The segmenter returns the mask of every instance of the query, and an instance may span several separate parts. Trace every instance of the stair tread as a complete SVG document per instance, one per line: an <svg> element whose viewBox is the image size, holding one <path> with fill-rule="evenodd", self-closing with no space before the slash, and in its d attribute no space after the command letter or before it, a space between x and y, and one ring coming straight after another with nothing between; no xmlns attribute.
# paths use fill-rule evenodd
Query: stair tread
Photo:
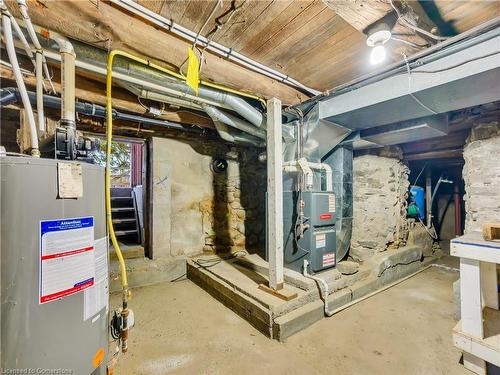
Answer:
<svg viewBox="0 0 500 375"><path fill-rule="evenodd" d="M110 210L113 212L122 212L131 211L135 210L134 207L115 207Z"/></svg>
<svg viewBox="0 0 500 375"><path fill-rule="evenodd" d="M134 218L124 218L122 219L112 219L112 222L117 224L124 223L135 223L136 221L136 219Z"/></svg>
<svg viewBox="0 0 500 375"><path fill-rule="evenodd" d="M134 230L121 230L115 231L115 235L120 236L124 235L135 234L137 233L137 229L132 229Z"/></svg>
<svg viewBox="0 0 500 375"><path fill-rule="evenodd" d="M112 195L111 200L132 200L132 199L131 195L130 197L119 196L113 197Z"/></svg>

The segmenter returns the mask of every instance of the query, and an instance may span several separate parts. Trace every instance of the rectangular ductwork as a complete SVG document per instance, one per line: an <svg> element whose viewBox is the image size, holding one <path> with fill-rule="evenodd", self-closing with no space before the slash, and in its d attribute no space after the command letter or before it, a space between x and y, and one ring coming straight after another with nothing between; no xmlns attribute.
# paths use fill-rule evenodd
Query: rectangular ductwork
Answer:
<svg viewBox="0 0 500 375"><path fill-rule="evenodd" d="M405 121L400 123L365 129L360 132L360 138L364 140L378 145L385 146L393 145L431 138L447 135L448 129L448 117L445 113L440 115L430 116L412 120Z"/></svg>
<svg viewBox="0 0 500 375"><path fill-rule="evenodd" d="M353 130L361 130L447 112L500 100L500 29L496 28L474 38L452 44L441 50L410 63L406 68L402 68L394 74L343 93L335 94L320 102L320 118ZM422 134L432 133L432 127L422 128ZM393 141L399 136L393 133ZM412 134L419 134L416 129Z"/></svg>

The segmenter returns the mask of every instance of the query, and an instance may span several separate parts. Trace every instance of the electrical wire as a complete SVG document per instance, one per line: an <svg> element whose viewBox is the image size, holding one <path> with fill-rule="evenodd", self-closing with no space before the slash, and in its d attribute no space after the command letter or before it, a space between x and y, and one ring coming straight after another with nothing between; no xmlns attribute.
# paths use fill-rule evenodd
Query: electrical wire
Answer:
<svg viewBox="0 0 500 375"><path fill-rule="evenodd" d="M198 51L197 45L198 39L201 34L201 33L208 23L209 21L213 16L218 6L222 5L222 0L217 0L211 12L204 23L200 28L193 42L191 47L193 50L193 52L196 48ZM188 60L188 58L187 57L179 67L179 70L180 74L184 75L182 71L182 70L184 66ZM200 53L200 61L201 59L201 51L199 51ZM201 66L200 64L199 71L201 71Z"/></svg>
<svg viewBox="0 0 500 375"><path fill-rule="evenodd" d="M240 250L223 256L216 256L209 258L199 258L193 261L197 264L202 268L206 269L214 266L222 262L223 261L225 261L237 258L244 257L249 254L244 250Z"/></svg>
<svg viewBox="0 0 500 375"><path fill-rule="evenodd" d="M435 35L408 22L401 13L399 9L394 5L393 0L390 0L390 4L391 6L395 11L398 17L398 22L402 24L404 26L422 34L437 41L443 41L449 38L450 37L444 37Z"/></svg>
<svg viewBox="0 0 500 375"><path fill-rule="evenodd" d="M204 53L207 49L217 33L219 31L230 21L236 12L240 9L246 4L247 0L243 0L242 3L236 6L236 0L231 1L231 8L226 12L220 16L215 20L215 25L214 29L209 32L206 37L207 41L204 47L201 51L200 60L200 72L203 62ZM224 21L220 21L220 19L227 16L227 17Z"/></svg>
<svg viewBox="0 0 500 375"><path fill-rule="evenodd" d="M425 45L414 43L410 41L392 36L391 35L391 40L403 43L408 45L414 48L420 49L429 47L428 46L426 43Z"/></svg>
<svg viewBox="0 0 500 375"><path fill-rule="evenodd" d="M433 225L431 225L432 230L433 228L434 234L431 233L429 229L422 221L420 218L420 216L418 216L419 221L424 228L431 237L432 239L437 240L438 238L437 232L436 231Z"/></svg>
<svg viewBox="0 0 500 375"><path fill-rule="evenodd" d="M426 161L420 172L417 176L414 182L413 186L416 186L416 182L417 183L419 178L425 169L426 165L427 167L428 161Z"/></svg>
<svg viewBox="0 0 500 375"><path fill-rule="evenodd" d="M402 53L406 65L408 76L408 93L420 106L428 111L433 114L439 114L431 108L426 105L422 102L413 94L411 84L411 71L408 60L406 54Z"/></svg>
<svg viewBox="0 0 500 375"><path fill-rule="evenodd" d="M500 51L499 51L484 55L474 58L462 61L462 62L449 66L445 68L433 70L415 70L411 71L415 74L418 73L423 73L427 74L438 73L453 69L463 65L489 57L494 56L500 54Z"/></svg>

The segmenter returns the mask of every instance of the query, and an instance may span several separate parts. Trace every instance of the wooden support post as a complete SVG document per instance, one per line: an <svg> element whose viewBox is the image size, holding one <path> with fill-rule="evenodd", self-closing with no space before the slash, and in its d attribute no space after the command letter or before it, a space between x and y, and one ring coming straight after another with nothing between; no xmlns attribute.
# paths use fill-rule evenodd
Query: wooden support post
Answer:
<svg viewBox="0 0 500 375"><path fill-rule="evenodd" d="M481 283L480 268L481 261L473 259L460 258L460 270L461 314L462 331L467 334L478 339L484 338L482 312ZM464 352L463 357L464 366L477 374L482 374L486 375L486 366L485 361L470 353Z"/></svg>
<svg viewBox="0 0 500 375"><path fill-rule="evenodd" d="M485 262L480 261L480 268L481 290L482 305L496 310L500 310L498 287L497 272L495 263Z"/></svg>
<svg viewBox="0 0 500 375"><path fill-rule="evenodd" d="M22 108L19 113L20 117L20 127L17 134L17 142L20 149L20 153L28 153L31 148L31 130L28 121L26 111Z"/></svg>
<svg viewBox="0 0 500 375"><path fill-rule="evenodd" d="M282 170L282 120L281 101L275 98L271 98L267 103L267 239L266 243L269 257L269 287L275 290L281 290L283 287L283 282L284 278L283 273L284 258L283 253L283 193Z"/></svg>

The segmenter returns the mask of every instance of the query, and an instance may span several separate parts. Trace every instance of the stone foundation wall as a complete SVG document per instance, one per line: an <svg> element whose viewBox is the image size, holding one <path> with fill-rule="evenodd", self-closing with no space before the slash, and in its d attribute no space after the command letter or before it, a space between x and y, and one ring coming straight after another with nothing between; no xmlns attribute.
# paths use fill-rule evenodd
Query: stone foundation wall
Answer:
<svg viewBox="0 0 500 375"><path fill-rule="evenodd" d="M249 149L232 147L218 142L200 142L154 137L153 142L153 254L155 258L170 256L188 256L204 252L224 252L237 249L257 250L262 251L264 247L265 215L266 166L258 161L258 153ZM210 166L216 157L228 160L227 172L215 173Z"/></svg>
<svg viewBox="0 0 500 375"><path fill-rule="evenodd" d="M352 234L350 256L359 261L366 260L377 252L385 251L389 246L399 247L406 239L408 231L408 224L406 218L406 211L409 183L408 179L409 169L400 160L400 152L382 153L378 155L364 155L355 157L353 161L353 229Z"/></svg>
<svg viewBox="0 0 500 375"><path fill-rule="evenodd" d="M483 223L492 222L500 222L500 163L498 159L500 151L500 126L498 122L494 122L486 124L479 124L473 127L471 134L466 143L463 154L465 162L463 173L466 194L464 195L466 215L465 228L465 233L469 233L473 231L481 231Z"/></svg>
<svg viewBox="0 0 500 375"><path fill-rule="evenodd" d="M258 162L258 153L248 149L240 150L234 148L224 155L228 161L228 168L227 173L213 175L214 196L205 201L203 209L204 222L207 224L204 231L205 235L205 243L203 248L204 252L225 252L233 250L253 250L263 253L265 241L265 203L266 181L266 164Z"/></svg>

